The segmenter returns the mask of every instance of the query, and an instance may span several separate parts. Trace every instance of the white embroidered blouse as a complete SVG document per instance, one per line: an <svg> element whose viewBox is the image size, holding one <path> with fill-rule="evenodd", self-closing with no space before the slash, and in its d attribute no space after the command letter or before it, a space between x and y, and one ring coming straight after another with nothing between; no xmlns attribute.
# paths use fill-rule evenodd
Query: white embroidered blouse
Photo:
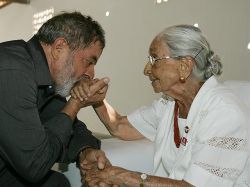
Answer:
<svg viewBox="0 0 250 187"><path fill-rule="evenodd" d="M192 103L188 116L186 120L181 119L180 127L179 127L182 138L186 139L186 143L182 141L180 148L176 148L174 141L173 119L174 101L168 100L161 98L153 102L150 107L143 107L128 116L128 119L133 126L148 139L155 142L154 169L154 174L160 176L167 177L179 180L183 179L197 187L225 187L250 185L247 181L246 177L240 177L240 181L238 180L246 164L249 154L249 140L250 136L249 131L249 119L247 115L247 110L243 104L238 99L228 88L219 83L215 77L212 77L206 81L199 91ZM185 126L189 131L185 132Z"/></svg>

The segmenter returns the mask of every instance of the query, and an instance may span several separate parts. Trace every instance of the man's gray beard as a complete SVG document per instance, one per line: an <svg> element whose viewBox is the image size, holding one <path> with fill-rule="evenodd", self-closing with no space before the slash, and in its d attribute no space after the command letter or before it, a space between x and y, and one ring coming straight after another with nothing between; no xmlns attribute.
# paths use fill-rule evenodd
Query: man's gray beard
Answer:
<svg viewBox="0 0 250 187"><path fill-rule="evenodd" d="M56 78L55 85L55 93L63 97L66 97L70 95L70 92L74 85L77 81L76 79L72 78L74 76L72 75L73 69L73 56L70 56L68 60L67 61L66 65L62 66L59 71Z"/></svg>
<svg viewBox="0 0 250 187"><path fill-rule="evenodd" d="M78 80L75 80L71 78L66 81L63 82L66 82L62 85L57 85L55 86L55 90L56 94L57 94L63 97L66 97L70 95L70 92L72 88L77 81Z"/></svg>

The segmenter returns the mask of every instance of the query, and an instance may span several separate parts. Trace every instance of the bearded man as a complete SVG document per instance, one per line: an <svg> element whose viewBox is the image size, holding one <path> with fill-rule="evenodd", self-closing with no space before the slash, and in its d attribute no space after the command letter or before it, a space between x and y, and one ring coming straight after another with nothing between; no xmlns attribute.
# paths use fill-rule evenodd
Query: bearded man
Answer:
<svg viewBox="0 0 250 187"><path fill-rule="evenodd" d="M42 25L37 34L32 37L28 42L22 40L8 41L0 44L0 187L12 186L19 187L33 186L40 187L53 186L68 187L70 185L66 178L61 174L50 169L57 162L62 162L66 163L78 161L80 155L82 160L89 157L92 161L104 167L107 161L104 153L99 150L100 146L100 141L93 136L91 132L87 129L85 124L76 118L77 114L81 108L100 102L104 99L108 86L108 78L92 81L94 77L94 68L100 56L105 45L105 41L104 32L101 26L89 16L85 16L78 12L71 13L62 13L52 18ZM66 98L74 85L79 79L85 79L89 83L94 82L90 87L90 93L88 99L82 101L71 98L67 101Z"/></svg>

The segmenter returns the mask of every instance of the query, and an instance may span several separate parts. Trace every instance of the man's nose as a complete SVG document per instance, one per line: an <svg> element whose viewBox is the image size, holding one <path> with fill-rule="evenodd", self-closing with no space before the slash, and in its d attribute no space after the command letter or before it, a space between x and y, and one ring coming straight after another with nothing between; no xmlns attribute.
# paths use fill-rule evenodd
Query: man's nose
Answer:
<svg viewBox="0 0 250 187"><path fill-rule="evenodd" d="M90 79L93 79L95 75L95 66L94 65L90 65L88 68L87 72L85 74L89 76Z"/></svg>

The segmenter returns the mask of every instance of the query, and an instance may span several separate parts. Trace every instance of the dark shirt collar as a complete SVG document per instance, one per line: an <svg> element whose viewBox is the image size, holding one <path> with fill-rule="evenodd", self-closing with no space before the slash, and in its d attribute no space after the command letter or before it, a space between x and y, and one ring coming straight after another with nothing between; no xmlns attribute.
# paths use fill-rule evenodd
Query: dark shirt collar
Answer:
<svg viewBox="0 0 250 187"><path fill-rule="evenodd" d="M37 37L35 36L33 36L27 43L27 44L29 51L34 63L35 72L36 76L36 79L38 86L52 86L53 84L47 61L44 51Z"/></svg>

